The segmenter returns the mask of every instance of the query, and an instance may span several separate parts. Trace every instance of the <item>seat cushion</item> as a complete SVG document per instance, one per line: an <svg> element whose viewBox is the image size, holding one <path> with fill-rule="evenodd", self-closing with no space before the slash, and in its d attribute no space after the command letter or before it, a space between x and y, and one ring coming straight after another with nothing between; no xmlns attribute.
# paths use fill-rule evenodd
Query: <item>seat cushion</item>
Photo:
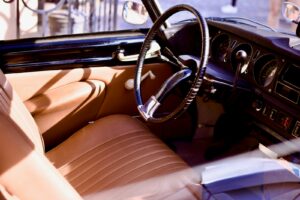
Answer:
<svg viewBox="0 0 300 200"><path fill-rule="evenodd" d="M157 138L141 123L137 120L125 115L112 115L98 120L81 129L60 145L45 154L49 159L58 169L81 195L85 195L107 190L114 188L148 180L158 180L159 184L148 184L146 189L144 184L141 188L135 188L133 192L129 196L153 195L167 191L177 191L188 185L199 184L199 178L179 157ZM167 178L157 179L157 177L164 176L168 177L173 174L176 174L176 178Z"/></svg>

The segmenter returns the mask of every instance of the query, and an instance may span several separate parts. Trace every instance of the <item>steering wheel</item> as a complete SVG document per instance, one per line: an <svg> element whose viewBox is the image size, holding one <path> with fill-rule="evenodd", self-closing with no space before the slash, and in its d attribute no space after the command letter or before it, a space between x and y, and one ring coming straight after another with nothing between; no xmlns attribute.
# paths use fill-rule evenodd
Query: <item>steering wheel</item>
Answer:
<svg viewBox="0 0 300 200"><path fill-rule="evenodd" d="M137 67L135 76L134 85L135 97L137 105L138 110L144 120L151 122L163 122L178 116L185 111L195 98L200 87L205 73L206 65L208 59L209 47L209 36L208 27L206 22L204 18L200 15L198 11L192 7L187 5L178 5L169 9L157 19L147 34L141 48L137 63ZM149 100L144 104L142 102L140 85L141 81L141 76L145 58L146 54L150 47L150 45L161 26L169 17L176 13L182 11L188 11L194 15L199 26L201 40L199 60L196 69L193 70L183 64L170 50L166 48L169 55L170 55L174 58L181 69L166 80L163 84L159 90L156 95L151 96ZM154 114L161 104L164 97L179 83L184 80L191 76L194 77L190 88L186 96L176 108L170 113L165 116L161 117L154 117Z"/></svg>

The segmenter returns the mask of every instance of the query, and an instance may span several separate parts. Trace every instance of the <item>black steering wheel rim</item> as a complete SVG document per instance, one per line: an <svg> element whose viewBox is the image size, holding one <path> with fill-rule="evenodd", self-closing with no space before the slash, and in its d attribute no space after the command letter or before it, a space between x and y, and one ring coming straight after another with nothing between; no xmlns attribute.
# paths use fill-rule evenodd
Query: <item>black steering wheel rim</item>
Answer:
<svg viewBox="0 0 300 200"><path fill-rule="evenodd" d="M208 28L207 24L205 20L196 9L188 5L178 5L169 9L163 14L158 18L151 28L146 36L143 44L141 48L137 63L137 67L135 76L134 85L135 97L138 109L143 118L147 121L154 122L163 122L175 117L187 109L192 102L196 96L201 85L205 73L207 60L208 60L209 48L209 35ZM200 46L200 61L198 65L195 73L195 77L192 83L192 85L187 94L179 106L174 109L171 113L165 116L157 118L150 115L145 112L144 108L145 106L142 101L140 85L142 72L143 67L146 54L150 47L150 45L153 40L159 29L166 20L174 14L181 11L187 11L191 13L195 16L197 21L199 25L199 31L202 42ZM161 104L152 96L149 104L157 104L152 106L154 109Z"/></svg>

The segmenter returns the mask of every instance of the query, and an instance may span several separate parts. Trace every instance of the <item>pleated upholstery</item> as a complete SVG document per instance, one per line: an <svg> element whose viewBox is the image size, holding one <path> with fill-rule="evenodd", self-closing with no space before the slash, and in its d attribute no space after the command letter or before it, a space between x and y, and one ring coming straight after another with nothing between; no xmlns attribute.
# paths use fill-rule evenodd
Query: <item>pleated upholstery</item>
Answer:
<svg viewBox="0 0 300 200"><path fill-rule="evenodd" d="M33 143L36 149L43 155L44 151L43 141L40 134L37 126L33 118L19 97L13 89L1 70L0 71L0 114L6 116L15 122L16 124Z"/></svg>
<svg viewBox="0 0 300 200"><path fill-rule="evenodd" d="M34 120L3 74L0 69L0 105L1 145L2 149L0 157L0 185L12 195L22 199L82 199L77 192L93 199L122 199L146 197L156 199L174 196L178 198L178 194L188 195L187 200L195 196L186 185L199 184L199 179L183 161L158 139L149 132L139 121L125 115L115 115L102 118L78 131L65 141L44 155L43 141ZM58 172L48 161L54 164ZM116 192L114 188L123 188Z"/></svg>
<svg viewBox="0 0 300 200"><path fill-rule="evenodd" d="M142 124L128 116L118 115L115 115L103 118L75 133L71 138L46 154L51 161L67 179L80 194L85 195L125 185L150 179L151 178L179 172L183 170L189 172L180 175L180 177L170 181L163 179L159 181L165 187L175 189L181 188L186 185L199 183L199 179L181 159L164 144L147 130ZM146 191L156 191L150 188L149 189L142 188Z"/></svg>

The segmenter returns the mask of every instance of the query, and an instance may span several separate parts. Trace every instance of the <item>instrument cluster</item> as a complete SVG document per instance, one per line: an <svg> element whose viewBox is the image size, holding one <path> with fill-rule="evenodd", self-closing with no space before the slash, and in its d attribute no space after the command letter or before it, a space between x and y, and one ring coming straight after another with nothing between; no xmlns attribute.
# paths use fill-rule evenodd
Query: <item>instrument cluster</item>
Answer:
<svg viewBox="0 0 300 200"><path fill-rule="evenodd" d="M255 97L251 106L254 116L268 126L274 128L279 132L283 134L285 138L296 137L300 137L300 106L300 65L294 62L282 55L273 51L265 45L260 45L259 41L254 41L254 39L246 38L220 30L211 33L211 46L210 61L223 70L229 73L234 77L233 80L246 80L251 86Z"/></svg>

